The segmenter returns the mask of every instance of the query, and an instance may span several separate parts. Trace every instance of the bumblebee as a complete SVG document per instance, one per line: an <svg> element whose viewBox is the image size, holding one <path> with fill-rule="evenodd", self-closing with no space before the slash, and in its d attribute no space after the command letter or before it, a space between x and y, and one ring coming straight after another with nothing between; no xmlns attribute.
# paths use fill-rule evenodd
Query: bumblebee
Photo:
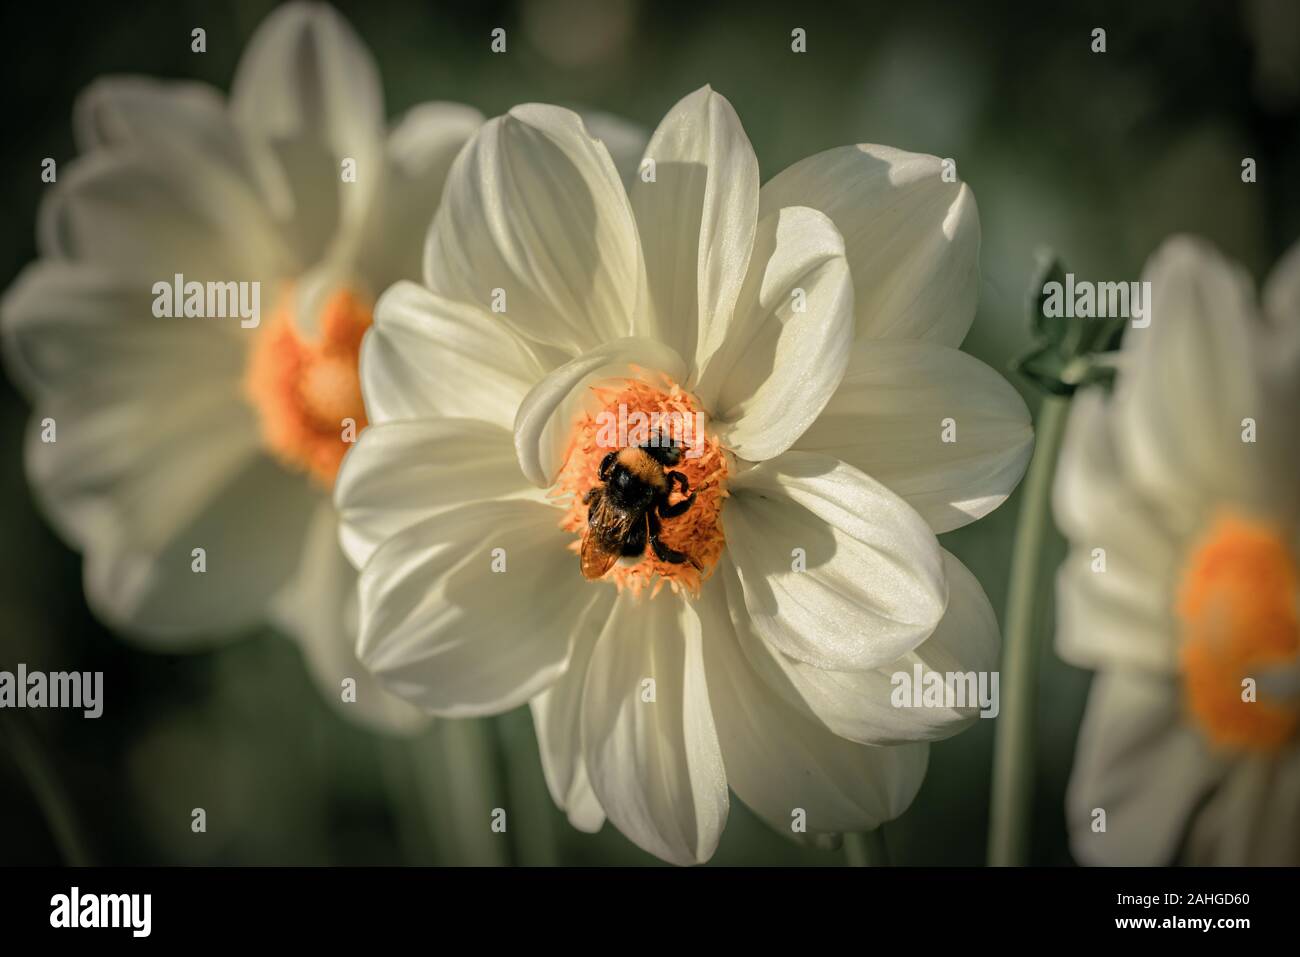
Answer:
<svg viewBox="0 0 1300 957"><path fill-rule="evenodd" d="M676 445L656 446L631 446L607 454L599 464L598 477L601 483L588 491L582 502L589 506L587 528L583 536L580 553L582 574L588 579L600 579L622 557L644 556L648 545L658 560L674 564L690 563L699 569L700 565L684 553L669 547L660 540L661 520L680 516L690 508L696 497L683 473L671 469L681 458L681 448ZM675 484L686 498L671 504L669 499Z"/></svg>

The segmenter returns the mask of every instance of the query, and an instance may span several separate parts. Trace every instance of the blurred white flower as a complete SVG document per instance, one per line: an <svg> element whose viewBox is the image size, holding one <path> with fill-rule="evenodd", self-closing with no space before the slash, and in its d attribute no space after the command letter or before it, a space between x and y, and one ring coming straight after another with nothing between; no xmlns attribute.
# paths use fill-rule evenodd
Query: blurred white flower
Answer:
<svg viewBox="0 0 1300 957"><path fill-rule="evenodd" d="M357 680L356 700L343 711L377 725L403 727L424 719L417 711L376 686L356 661L355 574L339 550L330 490L346 445L343 419L366 425L355 363L374 295L395 280L419 275L419 250L452 159L483 118L468 106L422 103L387 130L379 77L369 53L341 17L325 5L287 4L271 15L254 36L238 67L229 101L207 85L127 77L99 80L77 102L74 128L82 155L60 173L41 209L38 236L41 258L17 279L2 302L5 355L14 377L37 407L25 461L39 503L64 538L85 554L85 591L93 610L113 626L165 650L192 647L241 632L272 616L298 639L327 699L342 704L344 678ZM153 285L180 276L195 282L260 283L262 314L257 328L242 328L240 319L155 317ZM42 441L41 421L55 419L55 442ZM206 572L192 571L196 547L206 551Z"/></svg>
<svg viewBox="0 0 1300 957"><path fill-rule="evenodd" d="M1297 617L1300 492L1300 449L1295 424L1300 401L1300 245L1287 254L1257 301L1250 276L1204 242L1181 237L1168 240L1145 267L1154 306L1150 326L1126 332L1114 392L1088 391L1075 398L1054 491L1054 512L1072 547L1058 580L1058 649L1068 661L1096 671L1067 801L1074 853L1082 862L1102 864L1264 864L1300 864L1300 628Z"/></svg>
<svg viewBox="0 0 1300 957"><path fill-rule="evenodd" d="M426 246L424 286L403 282L383 294L362 351L362 380L372 425L345 461L336 490L346 551L361 571L362 659L388 687L435 714L458 717L498 713L530 702L550 792L576 827L595 831L606 817L642 848L672 863L703 862L714 852L728 812L728 787L775 828L821 833L871 829L906 809L923 779L929 745L974 719L975 708L894 709L889 702L893 671L995 669L997 622L977 581L934 537L995 509L1021 477L1033 442L1027 410L998 374L956 349L973 320L978 290L978 216L970 190L943 177L939 159L876 146L838 148L801 161L760 189L756 157L729 102L705 87L674 106L650 140L640 174L625 189L607 152L572 111L527 104L485 124L455 162ZM704 437L678 465L697 497L683 515L662 520L662 542L692 559L681 564L650 555L587 582L576 555L602 456L602 411L704 413ZM942 442L945 419L955 419L957 442Z"/></svg>

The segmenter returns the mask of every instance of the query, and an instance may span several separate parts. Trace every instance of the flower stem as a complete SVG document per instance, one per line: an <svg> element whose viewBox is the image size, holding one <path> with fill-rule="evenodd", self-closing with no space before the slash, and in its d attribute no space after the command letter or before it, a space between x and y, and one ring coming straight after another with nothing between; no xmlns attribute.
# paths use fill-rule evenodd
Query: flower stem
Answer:
<svg viewBox="0 0 1300 957"><path fill-rule="evenodd" d="M849 833L844 834L843 839L844 850L849 866L854 867L887 866L889 862L882 827L870 831Z"/></svg>
<svg viewBox="0 0 1300 957"><path fill-rule="evenodd" d="M1014 543L1005 618L1005 635L1001 671L1001 714L997 723L992 782L989 863L996 866L1021 865L1028 863L1035 741L1034 726L1036 707L1035 691L1041 642L1035 640L1035 614L1043 563L1042 549L1050 527L1051 488L1069 406L1068 397L1051 395L1043 398L1036 425L1036 447L1022 490L1022 498Z"/></svg>
<svg viewBox="0 0 1300 957"><path fill-rule="evenodd" d="M65 864L71 866L91 866L93 862L70 800L56 772L20 718L10 716L0 726L4 732L2 736L8 743L15 761L37 800L38 805L45 816L51 834Z"/></svg>
<svg viewBox="0 0 1300 957"><path fill-rule="evenodd" d="M419 783L424 804L428 811L439 862L448 865L499 866L511 864L509 833L493 829L495 811L508 808L491 719L446 719L435 721L431 730L421 737L423 757L418 761Z"/></svg>
<svg viewBox="0 0 1300 957"><path fill-rule="evenodd" d="M382 739L378 742L380 769L394 822L398 844L405 864L428 865L437 862L434 828L434 818L420 783L422 774L420 763L427 759L420 746L420 740Z"/></svg>
<svg viewBox="0 0 1300 957"><path fill-rule="evenodd" d="M511 809L510 829L516 864L523 866L554 866L560 863L556 826L558 816L545 781L531 713L527 705L495 718Z"/></svg>

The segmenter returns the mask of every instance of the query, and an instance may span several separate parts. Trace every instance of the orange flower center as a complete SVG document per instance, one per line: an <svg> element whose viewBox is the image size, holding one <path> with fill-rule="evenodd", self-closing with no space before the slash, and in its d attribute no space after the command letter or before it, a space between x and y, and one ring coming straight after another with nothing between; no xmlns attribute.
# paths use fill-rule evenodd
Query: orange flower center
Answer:
<svg viewBox="0 0 1300 957"><path fill-rule="evenodd" d="M1297 589L1300 582L1294 552L1272 526L1226 514L1215 521L1192 553L1182 578L1176 610L1182 622L1181 666L1188 709L1209 740L1222 748L1271 752L1289 741L1300 722L1300 702L1295 685L1300 659L1300 630L1297 619Z"/></svg>
<svg viewBox="0 0 1300 957"><path fill-rule="evenodd" d="M704 419L692 397L666 376L660 376L659 386L635 377L617 385L592 387L593 409L583 414L573 427L563 468L549 495L566 508L560 526L576 535L569 549L579 553L583 535L587 532L589 507L584 501L589 491L604 484L599 474L602 461L611 453L630 446L679 445L681 458L664 470L684 474L695 501L679 515L659 518L660 540L667 548L684 554L688 559L679 563L659 559L648 544L643 555L623 558L604 576L620 590L627 589L637 596L648 590L651 598L659 594L666 583L674 593L697 597L703 581L710 575L726 544L721 521L728 469L726 453L718 441L704 429ZM666 503L670 508L688 497L673 483ZM572 574L579 574L579 562L575 559Z"/></svg>
<svg viewBox="0 0 1300 957"><path fill-rule="evenodd" d="M270 452L288 468L305 472L324 487L331 488L344 454L367 423L358 372L358 357L362 338L371 321L371 310L351 290L343 289L330 296L322 312L318 335L313 339L304 338L294 322L291 293L282 297L278 308L258 334L250 355L244 391L259 413L263 441Z"/></svg>

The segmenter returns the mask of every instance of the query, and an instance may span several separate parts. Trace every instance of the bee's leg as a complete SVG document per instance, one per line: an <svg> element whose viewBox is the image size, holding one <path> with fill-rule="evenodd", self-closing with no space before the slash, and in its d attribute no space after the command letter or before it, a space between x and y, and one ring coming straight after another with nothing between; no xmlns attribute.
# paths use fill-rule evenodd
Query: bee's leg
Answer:
<svg viewBox="0 0 1300 957"><path fill-rule="evenodd" d="M586 492L583 498L583 504L594 507L604 490L599 486L594 486Z"/></svg>
<svg viewBox="0 0 1300 957"><path fill-rule="evenodd" d="M609 474L612 469L618 454L617 451L612 451L604 456L598 468L598 477L603 482L608 480Z"/></svg>
<svg viewBox="0 0 1300 957"><path fill-rule="evenodd" d="M660 541L659 537L661 526L658 517L652 512L647 512L649 531L649 543L655 555L659 560L672 564L682 564L689 561L694 564L685 553L673 549Z"/></svg>
<svg viewBox="0 0 1300 957"><path fill-rule="evenodd" d="M671 518L679 516L688 510L695 500L696 494L692 491L688 497L674 504L669 503L667 494L662 495L657 504L659 515L665 518ZM670 491L674 482L680 485L680 492L685 493L690 492L688 480L685 475L676 471L667 472L668 487Z"/></svg>
<svg viewBox="0 0 1300 957"><path fill-rule="evenodd" d="M647 542L647 521L641 521L634 524L624 541L621 554L628 557L636 557L643 556L646 550Z"/></svg>
<svg viewBox="0 0 1300 957"><path fill-rule="evenodd" d="M669 504L666 497L659 499L658 513L662 518L673 518L679 516L687 511L691 506L695 500L695 493L692 493L689 497L675 504Z"/></svg>

